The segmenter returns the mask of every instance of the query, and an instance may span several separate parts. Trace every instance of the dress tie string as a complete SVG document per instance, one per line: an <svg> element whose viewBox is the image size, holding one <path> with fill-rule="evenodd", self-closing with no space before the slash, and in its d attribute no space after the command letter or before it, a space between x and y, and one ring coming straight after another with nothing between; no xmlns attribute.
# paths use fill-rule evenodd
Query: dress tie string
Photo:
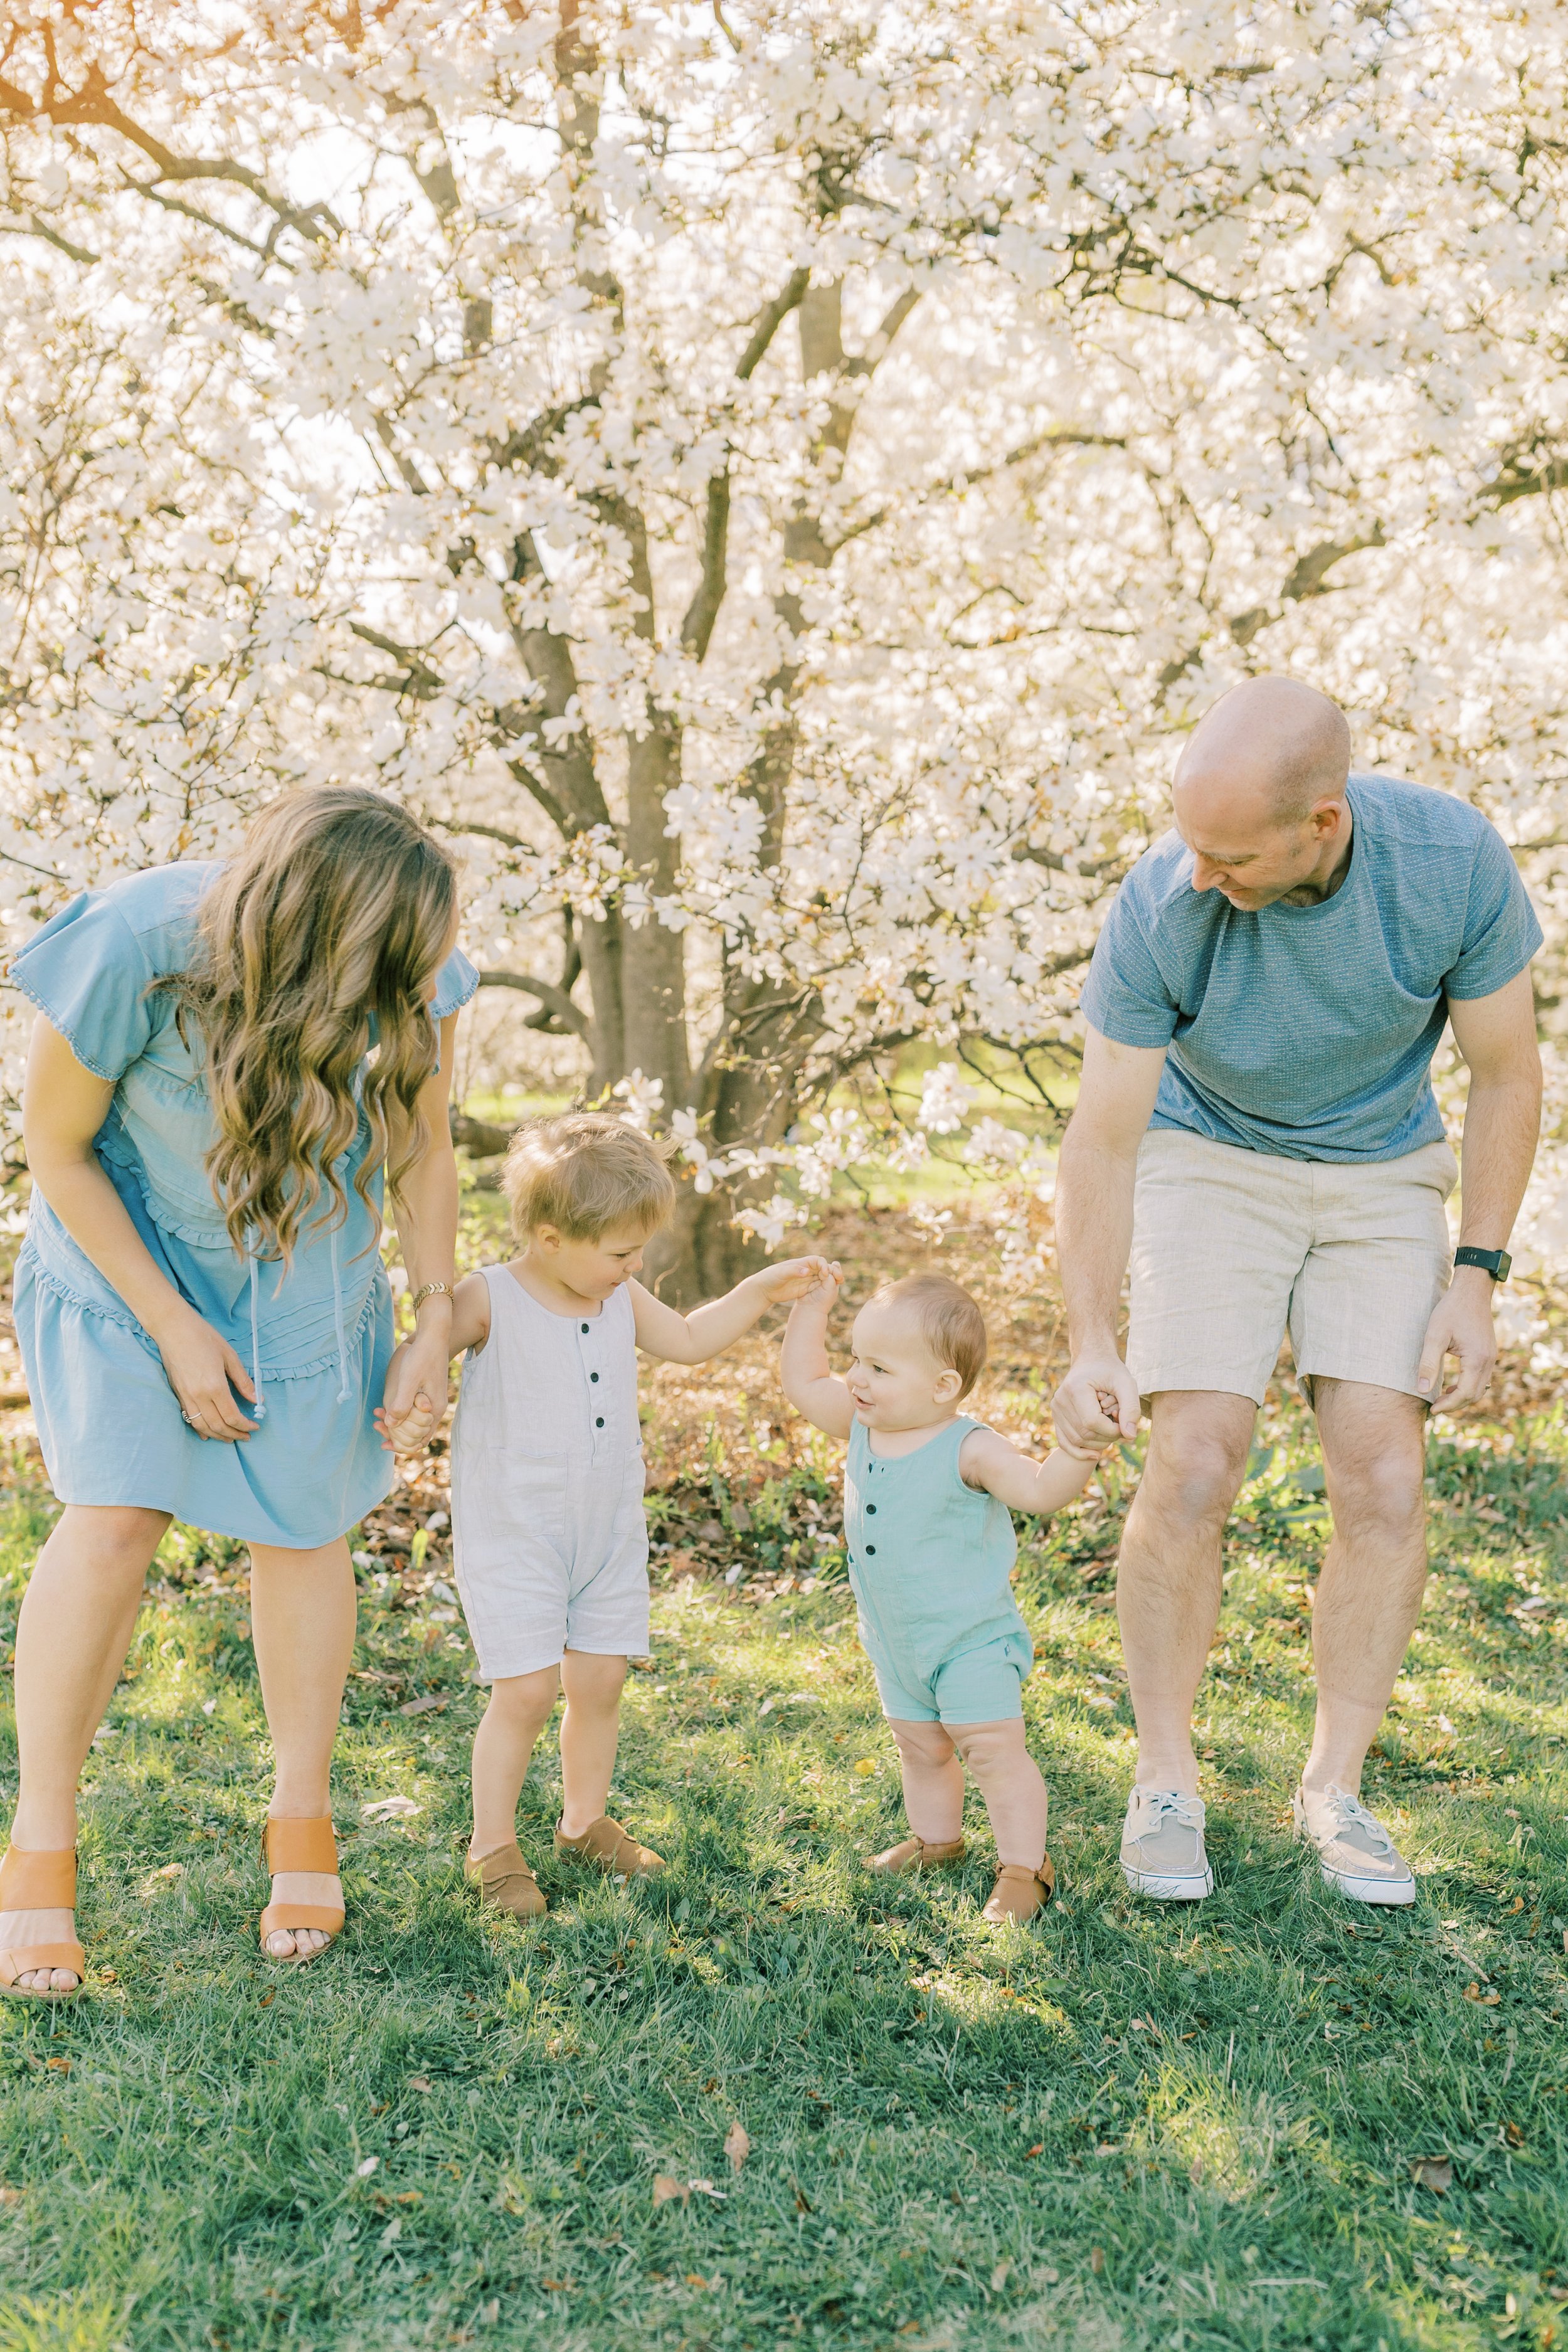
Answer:
<svg viewBox="0 0 1568 2352"><path fill-rule="evenodd" d="M345 1328L339 1265L339 1250L338 1229L334 1223L330 1233L333 1297L334 1321L340 1376L340 1386L335 1402L341 1404L350 1401L352 1392L349 1382Z"/></svg>
<svg viewBox="0 0 1568 2352"><path fill-rule="evenodd" d="M262 1376L260 1365L258 1303L258 1271L255 1236L251 1235L248 1250L250 1324L251 1328L251 1377L256 1397L252 1410L256 1422L264 1421L267 1409L262 1391Z"/></svg>

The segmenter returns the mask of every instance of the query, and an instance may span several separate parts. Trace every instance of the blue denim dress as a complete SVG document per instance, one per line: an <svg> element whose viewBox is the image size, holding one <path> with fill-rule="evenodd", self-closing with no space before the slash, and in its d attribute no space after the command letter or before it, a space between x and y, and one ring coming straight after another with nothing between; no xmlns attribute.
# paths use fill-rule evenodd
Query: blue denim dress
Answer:
<svg viewBox="0 0 1568 2352"><path fill-rule="evenodd" d="M373 1424L394 1342L393 1306L372 1215L353 1187L370 1139L366 1120L339 1164L349 1204L346 1221L331 1228L324 1214L302 1234L289 1269L235 1251L204 1162L216 1133L196 1033L182 1037L172 996L156 982L185 967L192 951L197 900L217 869L208 863L178 863L81 895L33 938L9 976L66 1040L79 1063L116 1088L93 1149L154 1261L174 1286L242 1357L257 1390L255 1433L239 1444L201 1439L185 1423L153 1340L35 1189L15 1280L14 1316L46 1465L57 1496L68 1504L141 1506L250 1543L310 1549L340 1537L390 1490L393 1465ZM475 969L457 951L441 969L433 1018L457 1012L479 986Z"/></svg>

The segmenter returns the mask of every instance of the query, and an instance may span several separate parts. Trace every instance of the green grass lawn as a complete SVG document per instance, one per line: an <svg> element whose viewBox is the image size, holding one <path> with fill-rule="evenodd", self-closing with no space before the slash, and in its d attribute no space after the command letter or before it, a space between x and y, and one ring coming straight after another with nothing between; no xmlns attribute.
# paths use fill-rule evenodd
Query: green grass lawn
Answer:
<svg viewBox="0 0 1568 2352"><path fill-rule="evenodd" d="M1568 2340L1568 1767L1564 1766L1563 1433L1545 1427L1510 1451L1433 1445L1437 1575L1369 1785L1421 1871L1415 1909L1381 1917L1331 1898L1290 1841L1287 1804L1308 1721L1303 1591L1323 1529L1296 1421L1232 1532L1225 1632L1203 1698L1217 1895L1192 1912L1134 1905L1115 1864L1131 1734L1107 1585L1119 1494L1064 1518L1019 1578L1040 1651L1027 1706L1052 1791L1061 1898L1038 1929L984 1929L988 1845L981 1818L965 1873L905 1891L868 1883L858 1858L900 1831L897 1782L841 1581L767 1599L692 1580L660 1599L657 1663L631 1685L616 1807L670 1862L664 1880L617 1892L549 1863L554 1759L544 1752L525 1791L522 1835L555 1906L536 1927L480 1918L462 1887L465 1742L479 1704L428 1559L365 1568L362 1677L351 1683L336 1783L351 1925L332 1954L299 1975L267 1966L254 1947L267 1759L237 1551L173 1537L88 1779L82 1922L99 1979L88 1999L55 2012L0 2002L0 2352L431 2347L1547 2347ZM0 1559L0 1651L49 1508L20 1467ZM1446 2193L1414 2177L1423 2158L1452 2168ZM738 2172L724 2149L736 2122L751 2142Z"/></svg>

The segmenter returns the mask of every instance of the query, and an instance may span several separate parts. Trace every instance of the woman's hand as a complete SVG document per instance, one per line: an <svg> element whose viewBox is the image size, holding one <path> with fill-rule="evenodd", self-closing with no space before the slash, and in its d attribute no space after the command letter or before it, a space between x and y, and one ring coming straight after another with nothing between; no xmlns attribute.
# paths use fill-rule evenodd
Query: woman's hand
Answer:
<svg viewBox="0 0 1568 2352"><path fill-rule="evenodd" d="M389 1364L383 1401L374 1416L384 1450L395 1453L417 1450L428 1443L445 1411L447 1394L447 1332L445 1327L428 1333L419 1331L397 1347Z"/></svg>
<svg viewBox="0 0 1568 2352"><path fill-rule="evenodd" d="M246 1417L232 1392L237 1390L249 1404L257 1402L255 1389L239 1356L199 1314L181 1300L177 1309L153 1334L166 1373L186 1422L199 1437L227 1442L244 1441L258 1424Z"/></svg>

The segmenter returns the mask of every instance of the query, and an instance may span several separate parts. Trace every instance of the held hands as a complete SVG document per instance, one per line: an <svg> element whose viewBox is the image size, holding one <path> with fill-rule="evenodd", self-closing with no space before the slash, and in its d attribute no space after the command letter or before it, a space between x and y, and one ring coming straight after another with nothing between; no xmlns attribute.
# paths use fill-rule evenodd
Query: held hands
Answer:
<svg viewBox="0 0 1568 2352"><path fill-rule="evenodd" d="M416 1451L423 1447L434 1433L446 1408L447 1393L447 1360L445 1336L428 1337L416 1333L397 1347L389 1364L382 1403L373 1414L384 1450L393 1453Z"/></svg>
<svg viewBox="0 0 1568 2352"><path fill-rule="evenodd" d="M1435 1410L1444 1410L1475 1402L1487 1391L1496 1361L1497 1347L1493 1320L1492 1280L1485 1269L1459 1268L1429 1320L1417 1376L1420 1396ZM1458 1373L1452 1385L1440 1392L1445 1358L1451 1354L1458 1358Z"/></svg>
<svg viewBox="0 0 1568 2352"><path fill-rule="evenodd" d="M202 1317L182 1304L180 1314L161 1335L154 1334L163 1366L185 1421L198 1437L233 1443L246 1439L257 1425L235 1401L234 1390L250 1404L256 1403L256 1391L239 1356Z"/></svg>
<svg viewBox="0 0 1568 2352"><path fill-rule="evenodd" d="M843 1277L837 1264L815 1255L783 1262L760 1271L753 1278L769 1303L798 1303L808 1299L829 1307L836 1298Z"/></svg>
<svg viewBox="0 0 1568 2352"><path fill-rule="evenodd" d="M1076 1359L1052 1402L1058 1444L1061 1450L1082 1459L1098 1459L1120 1439L1131 1439L1136 1434L1141 1415L1141 1401L1136 1381L1124 1362L1112 1351Z"/></svg>

